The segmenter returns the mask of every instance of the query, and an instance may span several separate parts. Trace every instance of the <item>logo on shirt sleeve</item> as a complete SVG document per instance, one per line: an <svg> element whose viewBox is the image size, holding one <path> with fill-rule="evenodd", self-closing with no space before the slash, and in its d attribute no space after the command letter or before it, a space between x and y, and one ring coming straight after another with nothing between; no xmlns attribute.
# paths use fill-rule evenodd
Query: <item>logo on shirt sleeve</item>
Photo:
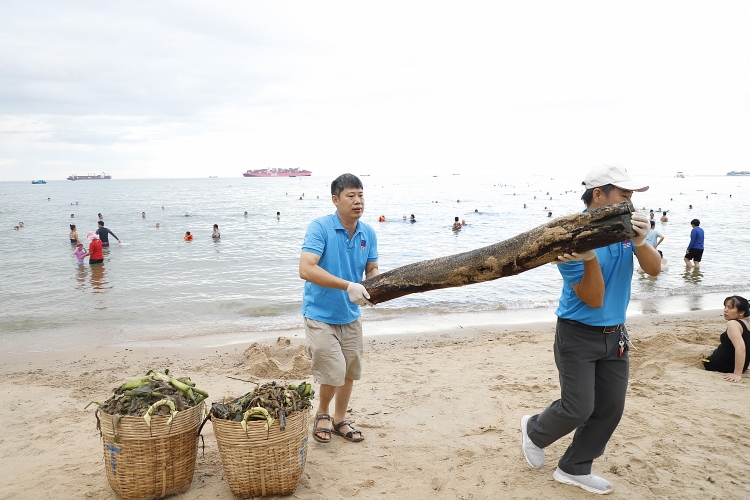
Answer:
<svg viewBox="0 0 750 500"><path fill-rule="evenodd" d="M629 239L622 242L622 248L625 249L630 248L632 245L632 240Z"/></svg>

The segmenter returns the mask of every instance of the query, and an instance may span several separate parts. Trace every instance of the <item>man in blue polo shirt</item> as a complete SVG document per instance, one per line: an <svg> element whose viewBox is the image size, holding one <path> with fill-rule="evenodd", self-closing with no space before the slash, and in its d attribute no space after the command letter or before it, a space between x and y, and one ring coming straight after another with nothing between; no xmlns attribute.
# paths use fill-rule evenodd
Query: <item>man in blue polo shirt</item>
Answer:
<svg viewBox="0 0 750 500"><path fill-rule="evenodd" d="M371 226L359 220L364 210L363 184L353 174L343 174L331 183L331 194L336 213L313 220L308 227L301 252L299 268L300 277L305 280L302 311L304 318L307 344L311 359L313 377L320 385L318 407L314 423L313 438L322 443L330 442L332 432L352 442L361 442L365 437L345 419L354 381L361 378L363 345L360 306L370 305L368 292L359 282L364 277L369 278L378 274L378 256L376 235ZM335 396L333 419L328 407Z"/></svg>
<svg viewBox="0 0 750 500"><path fill-rule="evenodd" d="M601 456L623 413L629 373L629 361L627 349L628 336L625 324L634 266L633 254L648 274L655 276L660 272L661 258L653 246L644 244L650 228L646 215L637 212L630 215L635 235L633 239L582 253L563 254L558 267L563 279L563 288L556 313L558 317L554 347L554 355L559 374L561 397L538 415L526 415L521 419L522 447L525 458L532 467L538 468L544 466L544 448L575 430L573 441L559 461L553 476L556 481L577 486L594 493L605 494L613 490L610 482L591 473L593 459ZM649 186L632 180L622 165L612 164L598 167L589 172L583 183L586 188L582 198L588 210L629 200L634 191L646 191Z"/></svg>

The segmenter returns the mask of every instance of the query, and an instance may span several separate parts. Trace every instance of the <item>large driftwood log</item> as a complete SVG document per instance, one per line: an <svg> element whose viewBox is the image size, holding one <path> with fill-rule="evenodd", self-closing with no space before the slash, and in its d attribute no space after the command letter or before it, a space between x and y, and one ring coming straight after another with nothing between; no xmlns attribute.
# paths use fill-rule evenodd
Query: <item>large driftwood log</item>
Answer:
<svg viewBox="0 0 750 500"><path fill-rule="evenodd" d="M409 294L444 288L462 286L515 275L551 262L564 253L581 252L623 241L633 237L630 215L633 209L628 202L602 207L582 213L557 218L548 223L504 241L472 251L411 264L394 269L362 282L370 295L370 301L376 304Z"/></svg>

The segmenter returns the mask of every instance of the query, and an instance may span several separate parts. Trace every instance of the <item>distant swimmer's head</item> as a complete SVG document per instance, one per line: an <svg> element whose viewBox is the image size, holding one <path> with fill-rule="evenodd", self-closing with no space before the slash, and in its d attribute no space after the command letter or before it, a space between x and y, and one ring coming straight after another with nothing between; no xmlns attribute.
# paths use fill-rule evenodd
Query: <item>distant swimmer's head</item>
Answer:
<svg viewBox="0 0 750 500"><path fill-rule="evenodd" d="M76 216L74 214L70 214L70 218L74 218Z"/></svg>
<svg viewBox="0 0 750 500"><path fill-rule="evenodd" d="M248 212L246 211L244 211L244 216L247 216L248 214Z"/></svg>
<svg viewBox="0 0 750 500"><path fill-rule="evenodd" d="M216 229L218 229L219 228L218 224L213 224L213 228Z"/></svg>
<svg viewBox="0 0 750 500"><path fill-rule="evenodd" d="M666 216L667 214L667 213L665 210L663 213L663 216Z"/></svg>
<svg viewBox="0 0 750 500"><path fill-rule="evenodd" d="M159 228L160 227L160 223L158 221L155 225L156 228Z"/></svg>
<svg viewBox="0 0 750 500"><path fill-rule="evenodd" d="M346 222L357 221L363 213L365 206L363 190L363 185L359 178L352 174L347 173L339 176L331 183L331 189L332 201L337 208L338 217Z"/></svg>
<svg viewBox="0 0 750 500"><path fill-rule="evenodd" d="M589 171L582 183L586 189L581 198L587 207L592 208L629 201L633 192L642 192L648 190L649 186L641 182L633 180L621 164L604 164Z"/></svg>
<svg viewBox="0 0 750 500"><path fill-rule="evenodd" d="M457 215L455 218L454 216L454 221L457 222L459 221L459 217Z"/></svg>
<svg viewBox="0 0 750 500"><path fill-rule="evenodd" d="M100 227L104 227L104 221L98 221L98 226Z"/></svg>
<svg viewBox="0 0 750 500"><path fill-rule="evenodd" d="M699 219L695 219L691 220L691 225L695 227L699 227L700 226L700 222Z"/></svg>
<svg viewBox="0 0 750 500"><path fill-rule="evenodd" d="M14 226L13 230L18 230L20 229L19 226Z"/></svg>
<svg viewBox="0 0 750 500"><path fill-rule="evenodd" d="M188 236L192 235L191 234L191 233L190 231L186 231L185 235Z"/></svg>
<svg viewBox="0 0 750 500"><path fill-rule="evenodd" d="M70 228L71 230L75 230L76 229L76 225L74 224L70 224Z"/></svg>

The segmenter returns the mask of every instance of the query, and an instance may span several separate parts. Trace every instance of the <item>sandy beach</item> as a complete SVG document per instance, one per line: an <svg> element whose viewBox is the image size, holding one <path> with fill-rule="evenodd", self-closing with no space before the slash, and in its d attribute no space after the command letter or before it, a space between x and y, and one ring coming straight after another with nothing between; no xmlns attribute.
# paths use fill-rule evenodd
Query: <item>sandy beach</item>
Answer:
<svg viewBox="0 0 750 500"><path fill-rule="evenodd" d="M355 386L350 415L367 439L359 445L335 437L329 446L310 441L306 470L294 498L428 498L592 498L592 494L553 481L552 473L570 438L564 438L547 449L547 464L540 470L529 469L520 450L519 418L526 413L535 414L560 395L552 351L554 329L552 323L461 328L446 333L366 339L364 378ZM739 385L725 382L722 375L701 370L699 356L712 351L726 325L719 310L672 315L642 315L627 323L637 350L631 350L631 375L625 414L604 455L594 463L593 472L607 477L615 486L610 498L645 499L750 499L750 431L745 421L750 407L750 374ZM104 400L120 381L154 368L170 367L173 373L187 374L210 394L209 402L242 394L253 385L236 379L257 380L256 375L276 377L279 365L287 362L287 376L305 375L306 365L300 358L300 339L263 346L234 345L228 348L141 348L97 349L49 354L1 355L0 465L4 478L0 486L0 498L116 499L105 478L101 444L92 409L82 409L91 399ZM232 499L210 425L204 426L205 454L199 452L193 486L178 499Z"/></svg>

